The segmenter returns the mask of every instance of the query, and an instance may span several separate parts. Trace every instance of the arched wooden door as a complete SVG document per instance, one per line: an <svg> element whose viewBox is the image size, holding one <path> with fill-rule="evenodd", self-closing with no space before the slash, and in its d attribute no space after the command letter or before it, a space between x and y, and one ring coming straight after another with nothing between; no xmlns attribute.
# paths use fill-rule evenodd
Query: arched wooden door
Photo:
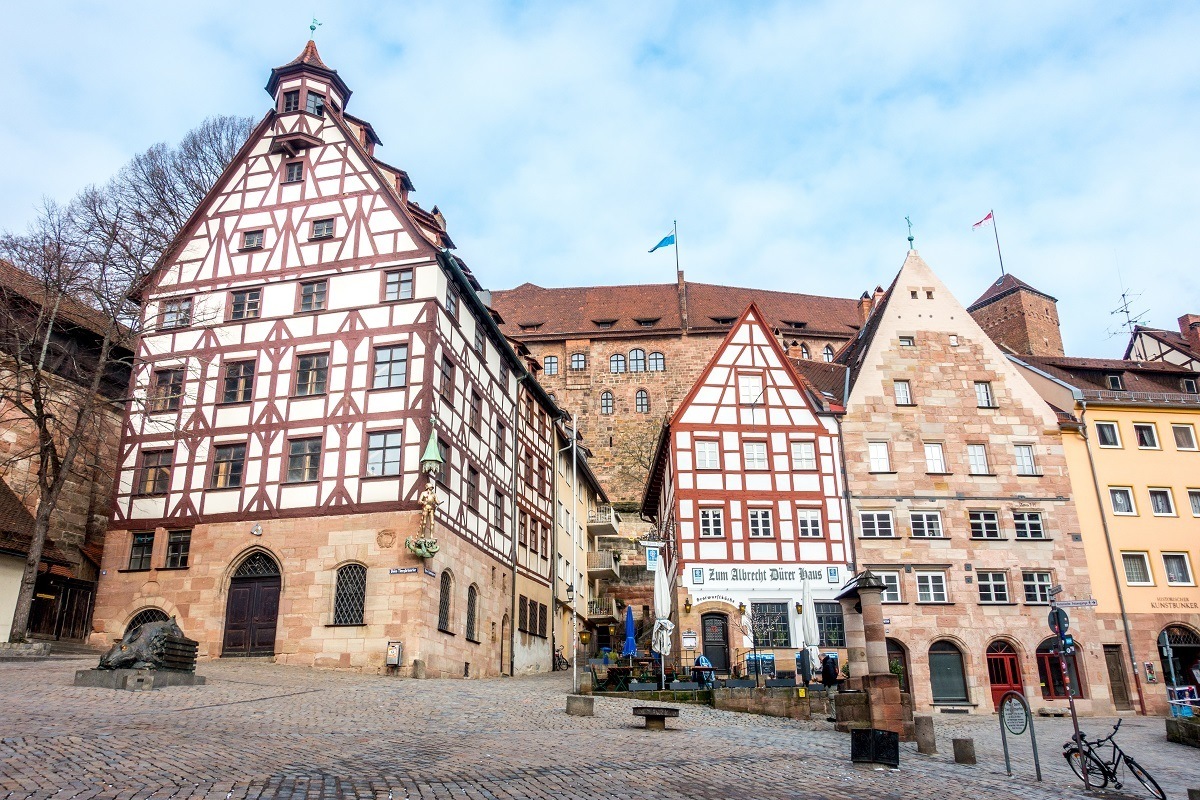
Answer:
<svg viewBox="0 0 1200 800"><path fill-rule="evenodd" d="M1024 694L1018 655L1010 643L999 640L989 645L986 652L986 658L993 704L998 711L1001 697L1008 691L1016 691Z"/></svg>
<svg viewBox="0 0 1200 800"><path fill-rule="evenodd" d="M274 655L281 583L280 569L274 559L264 552L258 551L247 556L236 570L230 584L225 623L222 656Z"/></svg>
<svg viewBox="0 0 1200 800"><path fill-rule="evenodd" d="M720 672L729 672L729 650L728 619L726 615L721 613L707 613L702 615L703 647L704 654L712 664L715 671Z"/></svg>

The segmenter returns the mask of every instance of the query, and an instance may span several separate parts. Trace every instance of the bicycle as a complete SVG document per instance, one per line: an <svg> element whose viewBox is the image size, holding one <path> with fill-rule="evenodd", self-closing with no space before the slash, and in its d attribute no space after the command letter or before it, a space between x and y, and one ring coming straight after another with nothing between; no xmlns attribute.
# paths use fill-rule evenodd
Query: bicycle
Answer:
<svg viewBox="0 0 1200 800"><path fill-rule="evenodd" d="M568 669L571 667L571 662L565 658L562 647L555 648L553 670L556 671L560 671Z"/></svg>
<svg viewBox="0 0 1200 800"><path fill-rule="evenodd" d="M1063 755L1077 776L1084 780L1089 789L1104 789L1111 780L1116 789L1121 789L1122 765L1157 799L1165 800L1166 795L1151 775L1115 743L1114 738L1123 721L1119 720L1107 737L1088 742L1081 731L1078 745L1073 738L1064 744ZM1112 748L1106 759L1101 753L1100 749L1107 742ZM1086 763L1086 778L1081 770Z"/></svg>

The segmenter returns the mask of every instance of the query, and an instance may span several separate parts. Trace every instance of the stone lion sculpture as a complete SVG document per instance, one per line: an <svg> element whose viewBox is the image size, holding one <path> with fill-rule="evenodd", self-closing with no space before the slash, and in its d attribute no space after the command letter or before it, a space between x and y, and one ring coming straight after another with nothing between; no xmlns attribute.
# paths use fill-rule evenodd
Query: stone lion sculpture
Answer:
<svg viewBox="0 0 1200 800"><path fill-rule="evenodd" d="M124 637L102 656L98 669L163 669L167 638L183 639L184 635L173 616L168 620L145 623L127 632Z"/></svg>

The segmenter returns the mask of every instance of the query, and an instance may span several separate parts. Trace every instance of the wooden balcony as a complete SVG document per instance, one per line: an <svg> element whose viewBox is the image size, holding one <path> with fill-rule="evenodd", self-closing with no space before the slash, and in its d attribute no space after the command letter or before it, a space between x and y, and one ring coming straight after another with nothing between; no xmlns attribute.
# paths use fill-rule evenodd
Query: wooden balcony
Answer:
<svg viewBox="0 0 1200 800"><path fill-rule="evenodd" d="M587 552L587 575L589 579L607 579L614 580L618 578L617 562L612 551Z"/></svg>
<svg viewBox="0 0 1200 800"><path fill-rule="evenodd" d="M617 622L617 614L615 598L610 598L593 599L588 601L587 617L590 622L598 624L607 624Z"/></svg>
<svg viewBox="0 0 1200 800"><path fill-rule="evenodd" d="M611 506L602 506L588 513L588 533L595 536L614 536L619 534L620 516Z"/></svg>

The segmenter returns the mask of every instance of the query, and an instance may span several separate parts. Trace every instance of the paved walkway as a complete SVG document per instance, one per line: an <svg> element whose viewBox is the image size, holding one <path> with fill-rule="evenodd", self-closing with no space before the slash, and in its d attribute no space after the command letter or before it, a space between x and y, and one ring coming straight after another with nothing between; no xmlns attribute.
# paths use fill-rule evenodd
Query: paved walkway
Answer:
<svg viewBox="0 0 1200 800"><path fill-rule="evenodd" d="M630 713L633 700L597 699L595 718L567 717L563 711L569 675L477 681L414 681L232 661L202 663L209 686L130 692L72 687L73 670L95 664L93 659L0 663L0 798L259 798L466 798L473 800L520 798L641 798L703 800L771 798L972 798L1065 798L1081 796L1059 752L1070 722L1052 719L1038 724L1046 783L1033 783L1031 766L1009 779L1003 772L995 717L938 719L941 756L921 757L912 745L902 745L902 769L893 772L850 765L848 738L824 722L801 723L686 706L667 732L644 731ZM1186 798L1185 786L1200 786L1200 753L1165 741L1161 720L1129 719L1120 740L1156 775L1171 797ZM948 754L950 736L974 735L981 761L976 767L956 766ZM1089 720L1087 733L1100 734L1104 724ZM1016 746L1028 763L1028 738Z"/></svg>

